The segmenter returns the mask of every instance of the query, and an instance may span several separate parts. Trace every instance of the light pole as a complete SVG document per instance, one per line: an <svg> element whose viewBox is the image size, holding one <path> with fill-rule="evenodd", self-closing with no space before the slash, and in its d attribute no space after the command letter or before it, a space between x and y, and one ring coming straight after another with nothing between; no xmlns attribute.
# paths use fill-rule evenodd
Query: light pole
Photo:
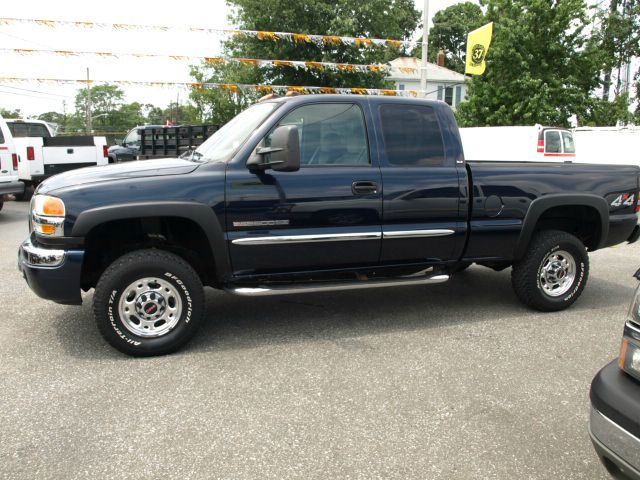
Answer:
<svg viewBox="0 0 640 480"><path fill-rule="evenodd" d="M429 0L424 0L423 19L423 30L422 53L420 83L421 97L426 98L427 80L428 49L429 20Z"/></svg>

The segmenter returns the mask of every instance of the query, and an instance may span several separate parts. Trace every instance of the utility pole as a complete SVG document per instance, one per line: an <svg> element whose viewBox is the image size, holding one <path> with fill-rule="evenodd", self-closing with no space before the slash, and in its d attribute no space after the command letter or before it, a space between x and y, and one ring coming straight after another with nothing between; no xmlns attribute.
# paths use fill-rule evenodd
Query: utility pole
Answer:
<svg viewBox="0 0 640 480"><path fill-rule="evenodd" d="M91 98L91 86L89 68L87 68L87 85L86 108L86 134L91 136L92 128L92 116L91 111L92 107Z"/></svg>
<svg viewBox="0 0 640 480"><path fill-rule="evenodd" d="M179 105L180 107L179 98L179 89L177 93L176 104L176 108L175 121L175 125L178 125L179 123L179 119L178 121L179 115Z"/></svg>
<svg viewBox="0 0 640 480"><path fill-rule="evenodd" d="M426 97L427 83L427 75L428 53L428 45L429 23L429 0L424 0L423 21L423 34L422 53L420 84L420 89L422 92L420 96L424 98Z"/></svg>

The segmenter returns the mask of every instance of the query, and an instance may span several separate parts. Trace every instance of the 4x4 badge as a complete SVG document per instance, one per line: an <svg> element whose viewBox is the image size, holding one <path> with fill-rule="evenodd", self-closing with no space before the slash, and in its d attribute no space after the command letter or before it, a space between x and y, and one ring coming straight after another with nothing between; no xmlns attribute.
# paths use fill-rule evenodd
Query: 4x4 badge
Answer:
<svg viewBox="0 0 640 480"><path fill-rule="evenodd" d="M624 195L619 195L611 204L611 206L615 207L626 206L633 206L634 204L635 195L623 194Z"/></svg>

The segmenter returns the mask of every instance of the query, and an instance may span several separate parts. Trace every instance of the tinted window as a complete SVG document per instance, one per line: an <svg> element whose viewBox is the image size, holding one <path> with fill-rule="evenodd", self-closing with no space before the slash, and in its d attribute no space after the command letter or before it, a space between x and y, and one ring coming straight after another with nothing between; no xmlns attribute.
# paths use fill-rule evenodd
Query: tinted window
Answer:
<svg viewBox="0 0 640 480"><path fill-rule="evenodd" d="M560 133L557 131L546 131L545 134L545 153L561 153L561 146Z"/></svg>
<svg viewBox="0 0 640 480"><path fill-rule="evenodd" d="M43 124L29 123L25 123L22 122L18 123L7 123L13 137L19 138L24 137L44 137L48 138L51 136L47 128Z"/></svg>
<svg viewBox="0 0 640 480"><path fill-rule="evenodd" d="M564 151L564 153L575 153L575 147L572 135L570 132L562 132L562 136Z"/></svg>
<svg viewBox="0 0 640 480"><path fill-rule="evenodd" d="M0 144L4 144L5 142L4 135L1 129L0 130Z"/></svg>
<svg viewBox="0 0 640 480"><path fill-rule="evenodd" d="M298 108L287 115L280 121L279 125L295 125L298 129L301 156L300 165L369 165L368 145L363 114L359 106L349 103L339 103L335 104L320 104L308 105Z"/></svg>
<svg viewBox="0 0 640 480"><path fill-rule="evenodd" d="M381 117L382 129L387 159L390 164L400 166L437 166L444 164L444 147L440 127L434 110L429 106L406 105L390 105L381 106Z"/></svg>

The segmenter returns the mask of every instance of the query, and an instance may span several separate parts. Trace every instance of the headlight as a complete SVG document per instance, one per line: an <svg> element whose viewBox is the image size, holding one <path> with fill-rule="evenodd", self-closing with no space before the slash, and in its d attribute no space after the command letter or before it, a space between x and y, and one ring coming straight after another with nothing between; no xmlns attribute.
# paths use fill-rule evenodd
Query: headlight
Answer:
<svg viewBox="0 0 640 480"><path fill-rule="evenodd" d="M629 311L628 318L625 325L619 360L619 365L621 369L640 380L640 286L636 291Z"/></svg>
<svg viewBox="0 0 640 480"><path fill-rule="evenodd" d="M31 218L34 231L39 234L49 236L64 236L64 222L66 212L64 202L59 198L46 195L34 195L32 202L32 207Z"/></svg>

